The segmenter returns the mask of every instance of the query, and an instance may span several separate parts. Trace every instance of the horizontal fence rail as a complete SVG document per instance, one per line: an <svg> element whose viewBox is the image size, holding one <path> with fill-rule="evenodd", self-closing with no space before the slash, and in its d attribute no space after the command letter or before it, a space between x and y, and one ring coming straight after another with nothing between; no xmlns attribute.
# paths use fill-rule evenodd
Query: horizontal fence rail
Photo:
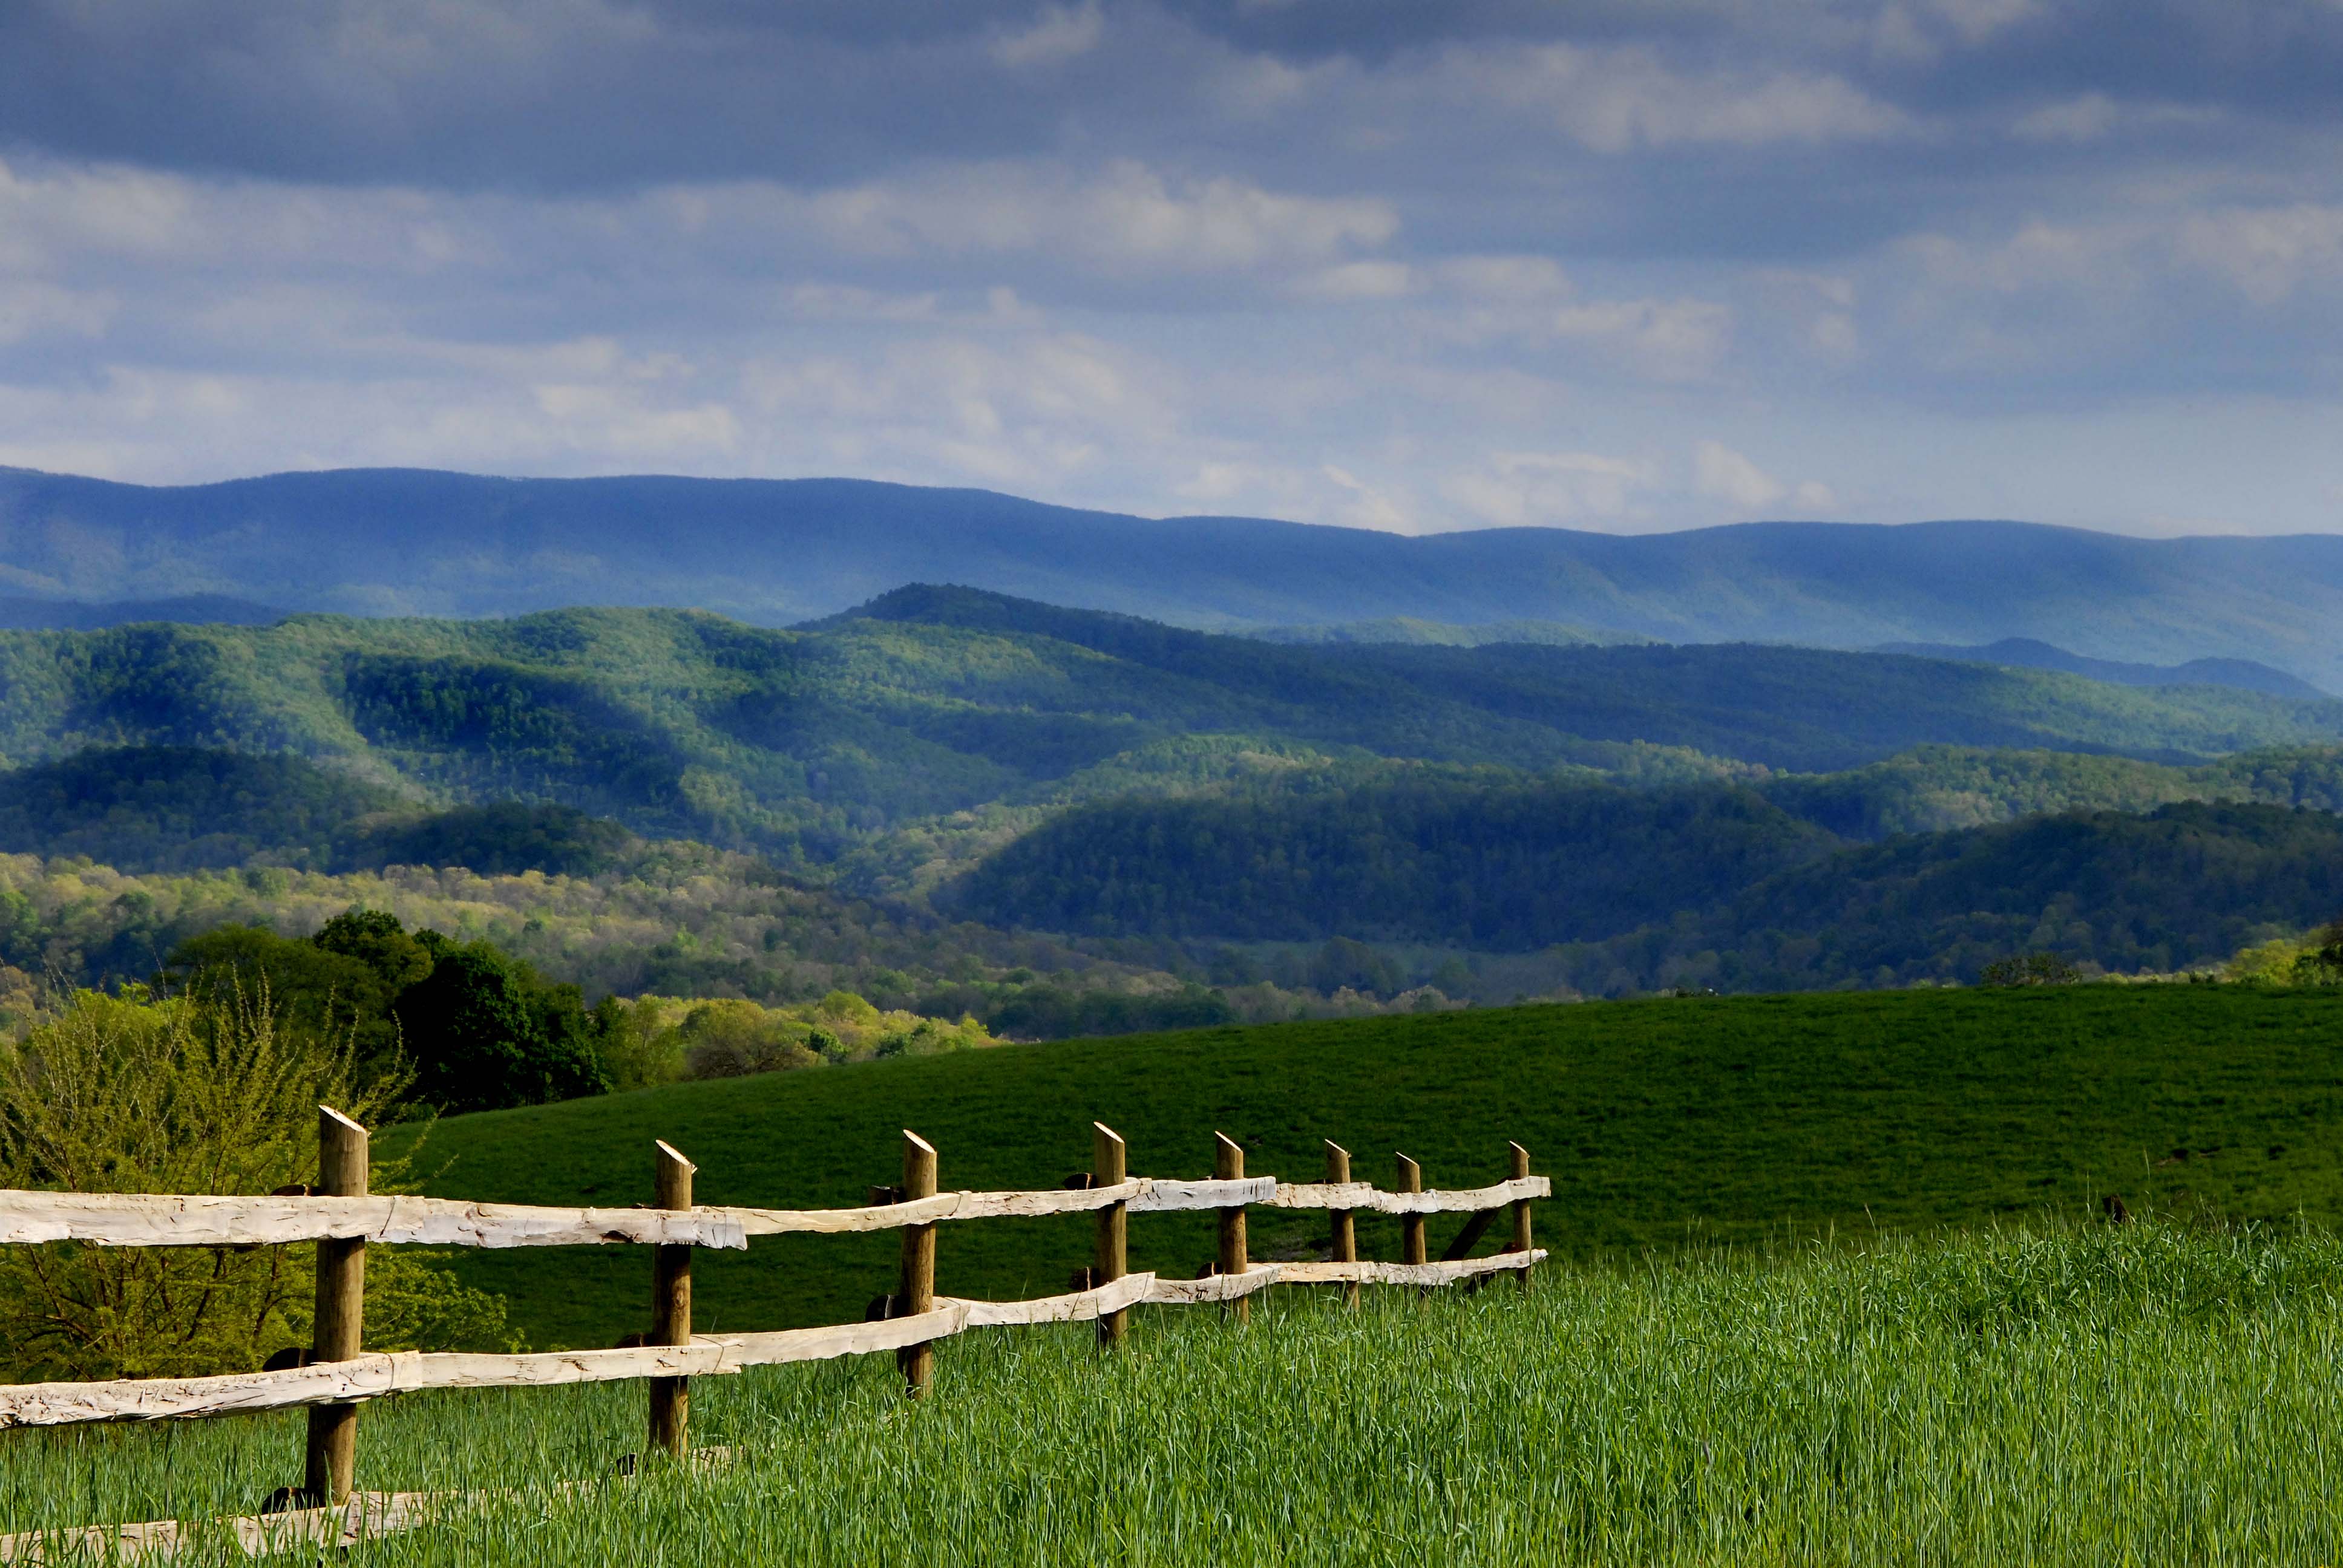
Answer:
<svg viewBox="0 0 2343 1568"><path fill-rule="evenodd" d="M930 1312L870 1322L754 1333L695 1336L687 1345L510 1354L460 1352L371 1352L346 1361L268 1372L196 1378L75 1382L0 1386L0 1429L94 1422L200 1417L347 1402L437 1389L539 1387L660 1377L726 1375L749 1367L828 1360L943 1340L974 1329L1086 1321L1140 1304L1206 1304L1233 1301L1275 1284L1377 1283L1433 1287L1529 1266L1547 1256L1537 1251L1432 1264L1302 1262L1257 1264L1242 1274L1169 1281L1149 1272L1131 1273L1108 1286L1051 1297L1005 1302L944 1298Z"/></svg>
<svg viewBox="0 0 2343 1568"><path fill-rule="evenodd" d="M656 1144L655 1202L633 1208L529 1206L367 1193L367 1133L336 1111L321 1107L318 1192L246 1196L0 1191L0 1244L76 1243L104 1247L236 1247L313 1242L318 1246L317 1343L295 1366L217 1376L0 1385L0 1429L198 1417L307 1407L307 1476L296 1503L338 1506L353 1494L357 1408L377 1397L436 1389L520 1388L647 1379L650 1391L650 1449L684 1456L689 1380L763 1366L894 1352L909 1394L925 1391L936 1343L982 1328L1092 1321L1107 1351L1121 1343L1128 1312L1138 1305L1218 1305L1242 1323L1254 1294L1275 1284L1346 1286L1352 1305L1364 1284L1433 1289L1511 1274L1525 1288L1544 1252L1532 1244L1531 1203L1552 1194L1548 1179L1529 1174L1527 1151L1510 1146L1511 1179L1478 1189L1423 1191L1417 1162L1397 1155L1392 1190L1352 1180L1349 1152L1326 1144L1326 1181L1296 1184L1245 1174L1242 1146L1214 1134L1214 1177L1203 1180L1129 1177L1122 1139L1102 1124L1093 1126L1093 1169L1050 1190L939 1191L936 1149L906 1131L901 1186L876 1190L865 1206L807 1210L693 1205L691 1163L666 1143ZM524 1354L361 1351L364 1250L371 1243L496 1248L628 1244L656 1248L651 1333L618 1348ZM693 1334L690 1325L690 1258L695 1249L741 1251L754 1236L889 1232L902 1234L900 1281L864 1322L749 1333ZM936 1293L936 1227L943 1222L1084 1214L1096 1216L1095 1261L1065 1294L1012 1302L972 1301ZM1216 1213L1217 1261L1200 1278L1181 1279L1126 1268L1127 1216L1185 1211ZM1326 1261L1251 1262L1244 1213L1251 1207L1328 1212ZM1353 1222L1360 1212L1400 1217L1403 1261L1360 1260ZM1472 1216L1439 1261L1426 1255L1423 1217L1445 1212ZM1512 1213L1511 1242L1493 1256L1467 1257L1502 1211Z"/></svg>
<svg viewBox="0 0 2343 1568"><path fill-rule="evenodd" d="M1097 1189L948 1192L897 1204L808 1211L702 1207L680 1211L505 1205L417 1197L201 1196L0 1191L0 1244L74 1241L109 1247L234 1246L353 1239L389 1244L503 1248L628 1243L743 1250L749 1236L791 1233L832 1234L877 1231L933 1222L1088 1212L1123 1203L1131 1212L1192 1211L1248 1205L1324 1208L1332 1204L1305 1200L1288 1203L1276 1179L1187 1181L1140 1178ZM1474 1199L1475 1193L1426 1193L1423 1199Z"/></svg>
<svg viewBox="0 0 2343 1568"><path fill-rule="evenodd" d="M745 1250L747 1233L740 1220L711 1211L667 1211L649 1209L559 1208L478 1203L409 1196L358 1197L308 1196L212 1197L62 1193L0 1191L0 1244L70 1241L106 1247L243 1246L352 1239L383 1243L498 1248L627 1243L693 1245L723 1250Z"/></svg>
<svg viewBox="0 0 2343 1568"><path fill-rule="evenodd" d="M1400 1215L1484 1211L1506 1207L1516 1201L1551 1196L1551 1182L1547 1177L1526 1177L1479 1189L1456 1191L1388 1191L1358 1182L1308 1184L1277 1183L1274 1198L1264 1201L1264 1206L1307 1210L1337 1210Z"/></svg>

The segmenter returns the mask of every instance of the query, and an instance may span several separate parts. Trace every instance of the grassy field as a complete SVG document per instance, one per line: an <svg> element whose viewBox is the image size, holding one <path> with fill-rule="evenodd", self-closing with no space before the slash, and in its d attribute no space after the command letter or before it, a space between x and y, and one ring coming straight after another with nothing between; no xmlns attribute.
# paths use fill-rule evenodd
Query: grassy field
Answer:
<svg viewBox="0 0 2343 1568"><path fill-rule="evenodd" d="M535 1490L352 1557L395 1563L2322 1563L2343 1544L2343 1386L2335 1380L2343 1250L2325 1231L2238 1231L2133 1224L1722 1252L1646 1266L1547 1265L1531 1295L1377 1292L1354 1314L1332 1292L1274 1292L1242 1330L1210 1310L1141 1310L1127 1353L1101 1361L1084 1325L974 1334L940 1346L932 1397L904 1402L885 1356L697 1382L694 1439L739 1450L732 1467L548 1494L550 1483L602 1478L642 1437L639 1386L409 1397L371 1406L361 1422L361 1486ZM173 1426L12 1433L0 1440L0 1530L245 1512L297 1473L302 1418L292 1413Z"/></svg>
<svg viewBox="0 0 2343 1568"><path fill-rule="evenodd" d="M938 1144L944 1187L1051 1186L1088 1164L1091 1117L1123 1131L1137 1174L1208 1175L1215 1128L1246 1142L1251 1172L1314 1180L1325 1136L1352 1149L1358 1174L1387 1184L1393 1149L1419 1158L1430 1185L1473 1186L1504 1175L1504 1141L1520 1139L1555 1190L1540 1210L1540 1241L1574 1259L1615 1261L1704 1245L1873 1235L2095 1211L2104 1193L2173 1216L2343 1224L2343 995L2237 987L2093 987L2018 992L1977 990L1646 1001L1490 1010L1051 1044L669 1088L440 1122L425 1146L430 1191L485 1200L624 1204L649 1198L651 1140L667 1138L698 1162L700 1201L796 1207L859 1203L868 1184L895 1180L904 1126ZM884 1236L760 1240L748 1254L702 1254L694 1269L699 1327L748 1330L859 1318L868 1298L893 1288L895 1240ZM613 1248L462 1254L465 1278L504 1293L534 1348L604 1344L646 1324L649 1261L639 1250ZM947 1225L940 1235L940 1290L1004 1298L1057 1292L1091 1254L1089 1223L1081 1219ZM1211 1257L1208 1219L1142 1215L1132 1220L1131 1266L1186 1274ZM1314 1246L1324 1218L1255 1210L1251 1238L1257 1259ZM1395 1228L1361 1223L1367 1255L1396 1257ZM1433 1222L1435 1252L1461 1221Z"/></svg>

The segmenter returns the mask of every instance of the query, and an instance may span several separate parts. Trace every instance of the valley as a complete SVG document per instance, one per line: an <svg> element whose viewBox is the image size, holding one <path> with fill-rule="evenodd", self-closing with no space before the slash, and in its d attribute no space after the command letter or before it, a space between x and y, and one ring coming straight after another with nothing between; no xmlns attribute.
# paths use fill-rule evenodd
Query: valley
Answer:
<svg viewBox="0 0 2343 1568"><path fill-rule="evenodd" d="M787 1004L845 987L887 1005L1043 1034L1699 986L1735 990L1967 980L2009 952L2052 947L2095 973L2201 970L2343 910L2331 839L2343 791L2343 702L2213 687L2125 687L2054 672L1892 655L1729 646L1269 644L960 589L910 588L794 632L677 611L583 609L481 623L302 617L275 624L0 634L0 852L35 856L0 942L20 994L42 973L81 983L142 977L208 920L276 920L300 935L343 903L374 903L499 943L597 994L709 990ZM494 895L442 910L403 868L461 868ZM613 898L679 922L574 932L575 910ZM93 897L77 858L153 890Z"/></svg>

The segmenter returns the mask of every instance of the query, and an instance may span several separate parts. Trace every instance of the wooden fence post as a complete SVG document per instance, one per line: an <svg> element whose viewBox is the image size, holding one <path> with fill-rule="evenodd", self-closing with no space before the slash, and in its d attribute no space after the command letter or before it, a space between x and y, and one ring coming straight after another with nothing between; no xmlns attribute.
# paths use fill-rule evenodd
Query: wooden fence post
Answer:
<svg viewBox="0 0 2343 1568"><path fill-rule="evenodd" d="M901 1315L918 1315L934 1310L935 1224L930 1223L902 1228L899 1305ZM909 1201L933 1196L939 1188L937 1151L918 1135L905 1130L902 1168L902 1201ZM899 1368L911 1398L922 1395L932 1375L932 1344L922 1343L901 1348L898 1352Z"/></svg>
<svg viewBox="0 0 2343 1568"><path fill-rule="evenodd" d="M1425 1237L1425 1219L1422 1213L1402 1214L1402 1262L1409 1264L1422 1264L1428 1261ZM1396 1179L1394 1191L1403 1193L1417 1193L1423 1191L1421 1169L1417 1162L1403 1154L1396 1155Z"/></svg>
<svg viewBox="0 0 2343 1568"><path fill-rule="evenodd" d="M312 1358L316 1362L347 1361L359 1355L362 1343L366 1242L363 1238L319 1241L316 1245L316 1296ZM307 1420L304 1489L315 1505L337 1505L347 1501L353 1489L357 1403L311 1406ZM331 1196L367 1196L369 1172L369 1137L365 1129L329 1107L318 1107L319 1161L317 1193Z"/></svg>
<svg viewBox="0 0 2343 1568"><path fill-rule="evenodd" d="M1242 1274L1248 1271L1245 1211L1240 1206L1218 1210L1218 1270L1223 1274ZM1244 1174L1244 1154L1242 1148L1224 1135L1215 1131L1215 1177L1223 1180L1241 1180ZM1240 1296L1232 1304L1238 1322L1249 1322L1249 1299Z"/></svg>
<svg viewBox="0 0 2343 1568"><path fill-rule="evenodd" d="M1533 1231L1531 1201L1524 1197L1513 1203L1513 1231L1512 1244L1514 1251L1525 1256L1533 1251ZM1516 1180L1525 1179L1531 1174L1528 1151L1516 1141L1509 1145L1511 1159L1511 1177ZM1532 1266L1525 1261L1517 1273L1520 1288L1526 1292L1532 1286Z"/></svg>
<svg viewBox="0 0 2343 1568"><path fill-rule="evenodd" d="M691 1338L691 1245L661 1244L654 1248L653 1322L647 1343L671 1346L689 1345ZM649 1447L679 1458L686 1452L689 1379L679 1376L649 1379ZM687 1211L693 1206L692 1178L697 1168L667 1142L656 1141L654 1208Z"/></svg>
<svg viewBox="0 0 2343 1568"><path fill-rule="evenodd" d="M1357 1262L1354 1214L1349 1209L1331 1210L1332 1231L1331 1245L1332 1261ZM1349 1151L1328 1139L1325 1142L1325 1181L1331 1184L1347 1184L1351 1180ZM1347 1305L1355 1310L1361 1299L1361 1285L1354 1280L1347 1285L1345 1294Z"/></svg>
<svg viewBox="0 0 2343 1568"><path fill-rule="evenodd" d="M1127 1203L1118 1201L1096 1211L1094 1268L1091 1282L1094 1288L1107 1285L1124 1277L1127 1266ZM1093 1187L1116 1185L1127 1179L1127 1148L1120 1135L1101 1122L1093 1122L1094 1142L1091 1178ZM1121 1344L1124 1338L1126 1312L1101 1312L1097 1319L1097 1334L1100 1346L1110 1349Z"/></svg>

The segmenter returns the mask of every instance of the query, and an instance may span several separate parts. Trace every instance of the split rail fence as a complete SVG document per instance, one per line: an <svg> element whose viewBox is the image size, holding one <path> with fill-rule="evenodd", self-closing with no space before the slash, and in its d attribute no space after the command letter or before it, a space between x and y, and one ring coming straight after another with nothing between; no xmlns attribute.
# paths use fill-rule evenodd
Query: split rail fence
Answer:
<svg viewBox="0 0 2343 1568"><path fill-rule="evenodd" d="M1509 1180L1471 1191L1423 1191L1417 1164L1401 1155L1393 1190L1352 1181L1348 1152L1328 1142L1325 1181L1303 1185L1245 1175L1242 1148L1216 1133L1214 1177L1199 1181L1129 1176L1123 1140L1095 1123L1092 1170L1059 1190L940 1191L936 1149L907 1131L900 1187L874 1191L867 1207L797 1211L694 1205L691 1163L665 1142L657 1143L653 1207L627 1209L530 1207L367 1193L368 1133L336 1111L321 1108L317 1195L257 1197L0 1192L0 1245L70 1241L110 1247L317 1244L316 1330L307 1365L220 1376L0 1385L0 1428L208 1416L299 1406L309 1408L302 1505L339 1505L352 1495L359 1404L379 1396L429 1389L540 1386L633 1379L649 1380L649 1446L679 1456L686 1449L689 1379L767 1365L894 1351L910 1393L927 1387L936 1342L980 1327L1094 1320L1101 1345L1121 1342L1129 1310L1142 1303L1222 1304L1242 1316L1250 1295L1272 1284L1347 1284L1438 1287L1513 1271L1525 1289L1543 1252L1532 1245L1532 1201L1551 1195L1549 1180L1529 1174L1527 1151L1511 1144ZM630 1243L655 1248L651 1331L640 1347L535 1353L367 1352L361 1350L365 1256L369 1243L511 1247ZM743 1250L752 1236L901 1231L899 1285L870 1322L778 1332L697 1335L691 1332L691 1259L695 1248ZM946 1221L1075 1213L1095 1214L1095 1261L1086 1289L1034 1300L993 1302L936 1295L937 1225ZM1199 1210L1218 1213L1217 1263L1206 1277L1180 1280L1127 1269L1128 1215ZM1252 1263L1247 1257L1245 1210L1252 1206L1331 1212L1330 1261ZM1353 1216L1363 1211L1400 1217L1403 1259L1395 1262L1358 1259ZM1425 1216L1456 1211L1473 1216L1441 1261L1426 1257ZM1511 1213L1511 1241L1503 1253L1468 1257L1499 1213Z"/></svg>

